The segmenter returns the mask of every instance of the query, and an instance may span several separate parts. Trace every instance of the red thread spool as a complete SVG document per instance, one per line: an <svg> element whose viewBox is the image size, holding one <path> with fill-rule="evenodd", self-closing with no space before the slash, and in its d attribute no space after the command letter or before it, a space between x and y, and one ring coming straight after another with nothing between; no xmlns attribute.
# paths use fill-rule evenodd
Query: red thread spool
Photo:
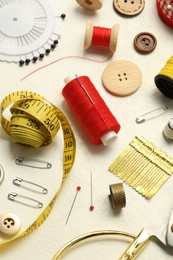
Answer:
<svg viewBox="0 0 173 260"><path fill-rule="evenodd" d="M89 138L93 144L102 144L107 145L113 142L117 138L117 134L120 130L120 126L118 122L107 106L106 104L98 92L93 84L87 76L81 76L76 78L72 79L68 76L65 80L66 86L63 88L62 93L70 107L81 124L86 132Z"/></svg>
<svg viewBox="0 0 173 260"><path fill-rule="evenodd" d="M108 47L113 54L116 50L117 42L118 39L119 25L114 25L112 28L112 29L100 27L94 27L90 20L89 22L88 20L86 27L84 43L84 49L88 49L91 45L96 46Z"/></svg>

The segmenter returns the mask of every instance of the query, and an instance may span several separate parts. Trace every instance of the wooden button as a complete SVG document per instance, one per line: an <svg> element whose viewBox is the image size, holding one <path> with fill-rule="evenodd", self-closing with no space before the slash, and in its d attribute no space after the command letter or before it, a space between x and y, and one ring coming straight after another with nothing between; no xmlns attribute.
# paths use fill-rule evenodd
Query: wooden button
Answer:
<svg viewBox="0 0 173 260"><path fill-rule="evenodd" d="M155 36L152 34L148 32L142 32L138 34L137 34L134 40L134 45L136 50L141 53L148 53L152 52L155 48L157 44L157 40Z"/></svg>
<svg viewBox="0 0 173 260"><path fill-rule="evenodd" d="M125 96L129 95L133 93L140 87L142 80L142 74L139 68L133 63L127 60L121 60L110 63L104 70L102 76L102 81L105 88L111 93L118 96Z"/></svg>
<svg viewBox="0 0 173 260"><path fill-rule="evenodd" d="M143 0L114 0L114 6L116 10L122 14L130 16L136 15L140 13L143 9L145 5L145 1Z"/></svg>
<svg viewBox="0 0 173 260"><path fill-rule="evenodd" d="M102 6L102 0L76 0L77 3L83 7L87 9L95 11L93 10L99 10Z"/></svg>
<svg viewBox="0 0 173 260"><path fill-rule="evenodd" d="M19 217L15 214L10 212L6 213L5 213L1 215L0 216L0 231L2 234L10 236L13 235L17 234L20 229L21 225L21 221Z"/></svg>

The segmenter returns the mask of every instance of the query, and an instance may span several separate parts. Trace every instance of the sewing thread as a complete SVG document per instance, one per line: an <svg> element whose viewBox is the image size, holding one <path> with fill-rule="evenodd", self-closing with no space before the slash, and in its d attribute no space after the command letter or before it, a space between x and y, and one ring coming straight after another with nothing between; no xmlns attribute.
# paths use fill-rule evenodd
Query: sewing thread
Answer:
<svg viewBox="0 0 173 260"><path fill-rule="evenodd" d="M164 95L172 99L173 99L173 55L167 62L166 64L161 70L158 75L157 74L154 79L157 87Z"/></svg>
<svg viewBox="0 0 173 260"><path fill-rule="evenodd" d="M65 78L66 86L62 89L62 94L82 126L93 144L102 144L107 145L111 143L117 138L117 134L120 129L120 125L114 116L111 112L93 84L87 76L82 76L72 79L70 78Z"/></svg>
<svg viewBox="0 0 173 260"><path fill-rule="evenodd" d="M116 50L118 37L119 28L119 25L115 25L111 28L113 29L101 27L96 27L90 22L92 21L88 21L86 25L85 35L84 42L84 49L88 49L91 46L108 47L113 54Z"/></svg>

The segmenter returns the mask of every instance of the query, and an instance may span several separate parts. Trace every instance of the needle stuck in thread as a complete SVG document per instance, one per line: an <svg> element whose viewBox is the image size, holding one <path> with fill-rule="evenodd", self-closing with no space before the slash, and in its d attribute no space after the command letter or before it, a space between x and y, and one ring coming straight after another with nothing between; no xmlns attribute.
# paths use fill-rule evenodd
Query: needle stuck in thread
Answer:
<svg viewBox="0 0 173 260"><path fill-rule="evenodd" d="M76 200L78 193L81 189L81 187L79 186L77 186L76 191L76 193L71 206L69 213L67 217L67 219L65 223L65 226L67 224L70 216L73 208L74 206L74 204Z"/></svg>

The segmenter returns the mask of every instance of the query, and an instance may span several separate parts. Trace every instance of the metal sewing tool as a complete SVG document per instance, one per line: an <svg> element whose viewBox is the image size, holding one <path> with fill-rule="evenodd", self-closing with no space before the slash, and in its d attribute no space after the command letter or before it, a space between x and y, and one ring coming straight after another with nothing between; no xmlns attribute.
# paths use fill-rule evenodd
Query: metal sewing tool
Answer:
<svg viewBox="0 0 173 260"><path fill-rule="evenodd" d="M93 181L92 172L91 170L90 181L91 195L91 201L90 208L89 206L90 211L93 211L94 210L93 199Z"/></svg>
<svg viewBox="0 0 173 260"><path fill-rule="evenodd" d="M117 184L112 184L109 186L110 192L109 198L111 205L113 209L120 209L126 206L126 200L125 191L122 183L115 183Z"/></svg>
<svg viewBox="0 0 173 260"><path fill-rule="evenodd" d="M48 192L49 191L45 188L37 184L23 179L19 177L15 177L17 178L13 179L13 184L20 187L33 192L35 193L42 194L47 194ZM26 183L27 185L27 186L22 184L22 183Z"/></svg>
<svg viewBox="0 0 173 260"><path fill-rule="evenodd" d="M76 73L75 75L76 79L78 83L85 93L89 99L92 104L94 104L94 101L93 101L85 87L84 87L82 83L78 77Z"/></svg>
<svg viewBox="0 0 173 260"><path fill-rule="evenodd" d="M151 198L162 186L169 178L173 172L173 158L172 158L158 148L147 139L139 135L134 138L124 150L114 161L110 166L109 170L115 174L125 182L139 193L148 198Z"/></svg>
<svg viewBox="0 0 173 260"><path fill-rule="evenodd" d="M33 168L44 169L50 169L52 166L52 164L43 160L36 159L30 158L28 158L16 157L15 162L17 165L29 167Z"/></svg>
<svg viewBox="0 0 173 260"><path fill-rule="evenodd" d="M40 202L32 198L19 194L12 192L8 194L8 199L12 201L16 202L29 207L36 208L41 208L43 207L43 203ZM29 201L28 203L26 202Z"/></svg>
<svg viewBox="0 0 173 260"><path fill-rule="evenodd" d="M151 111L148 112L142 115L136 117L136 120L135 120L137 124L140 124L146 121L147 120L153 119L158 117L165 113L168 109L168 108L167 106L164 106L160 107ZM153 114L153 115L152 117L148 117L148 118L144 116L150 115L148 114ZM157 111L159 111L162 110L163 112L158 114Z"/></svg>
<svg viewBox="0 0 173 260"><path fill-rule="evenodd" d="M173 247L173 209L170 218L168 222L164 222L159 225L149 226L151 227L144 228L129 246L128 248L119 259L120 260L131 259L135 259L136 257L141 251L148 243L152 237L156 237L159 240L166 246Z"/></svg>
<svg viewBox="0 0 173 260"><path fill-rule="evenodd" d="M74 206L74 204L76 200L78 193L81 189L81 188L82 187L78 186L77 185L75 197L74 198L69 212L66 220L65 224L67 224L72 211L72 210Z"/></svg>
<svg viewBox="0 0 173 260"><path fill-rule="evenodd" d="M5 175L5 172L3 167L0 163L0 185L2 183Z"/></svg>
<svg viewBox="0 0 173 260"><path fill-rule="evenodd" d="M152 237L156 237L159 240L167 247L173 247L173 209L170 217L169 222L165 221L159 225L155 225L150 227L145 228L140 232L138 236L122 231L110 230L102 230L90 232L79 236L67 243L54 255L53 260L60 260L63 255L77 244L85 241L91 238L97 237L118 236L124 237L132 239L132 243L131 243L126 251L122 254L120 258L117 259L122 260L135 260L138 255L144 248L152 238Z"/></svg>

